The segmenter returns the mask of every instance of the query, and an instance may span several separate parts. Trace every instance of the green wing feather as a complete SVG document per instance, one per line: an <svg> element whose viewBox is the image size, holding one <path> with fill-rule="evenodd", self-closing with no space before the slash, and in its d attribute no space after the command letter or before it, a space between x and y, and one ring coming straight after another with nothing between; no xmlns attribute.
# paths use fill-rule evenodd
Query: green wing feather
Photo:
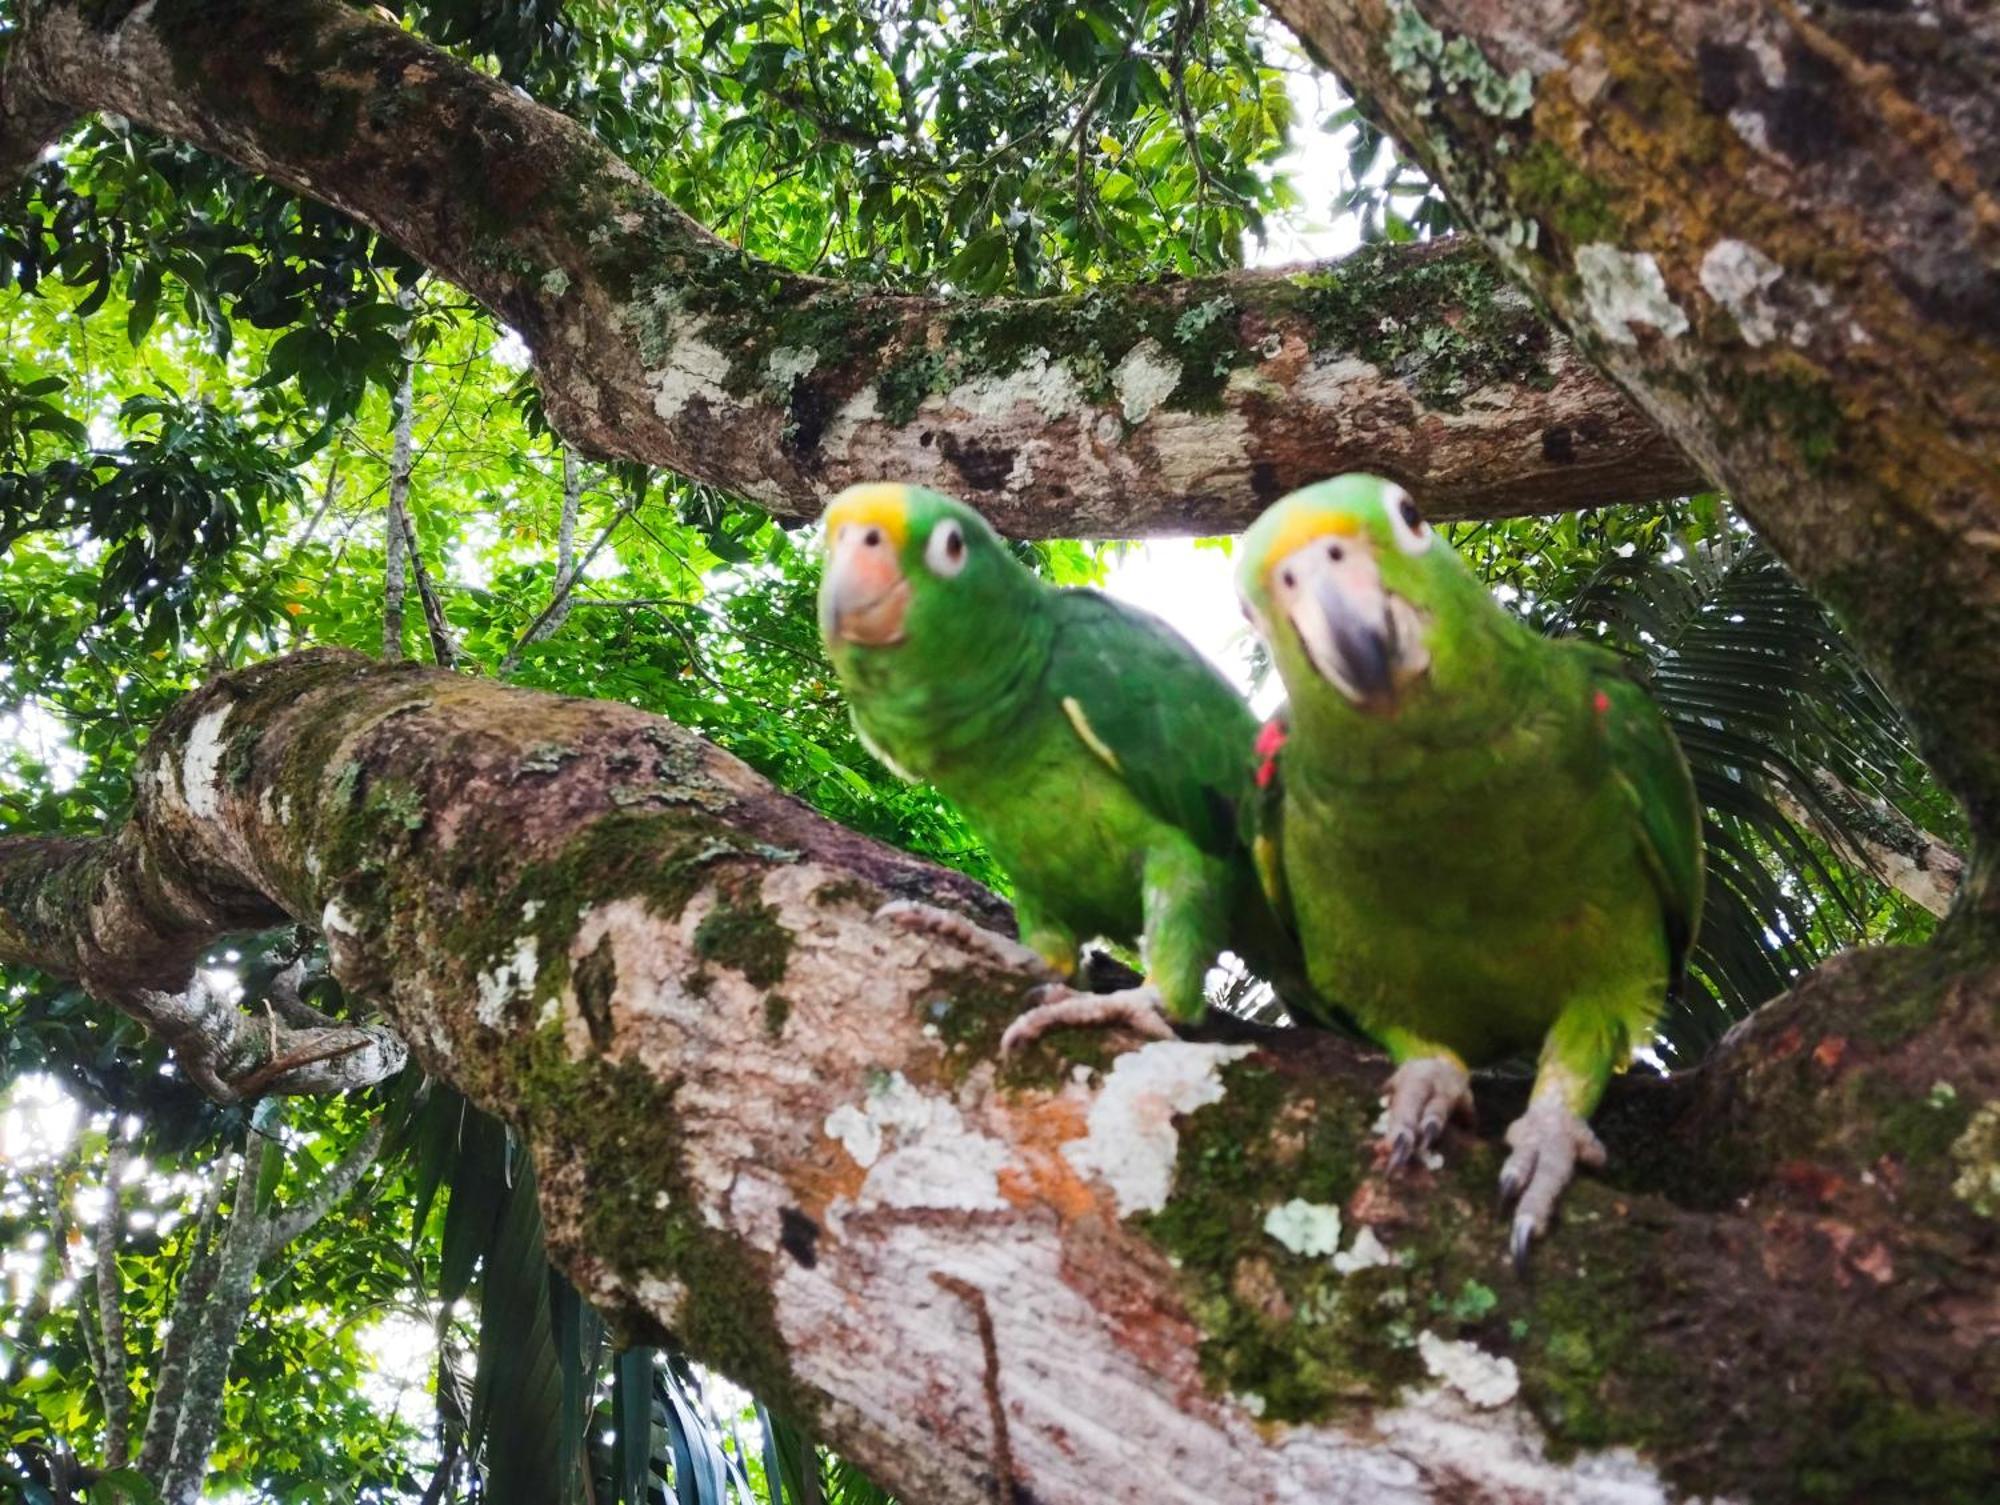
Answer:
<svg viewBox="0 0 2000 1505"><path fill-rule="evenodd" d="M1090 590L1061 590L1050 600L1056 623L1046 687L1067 712L1090 750L1112 765L1147 809L1189 834L1202 849L1221 856L1240 852L1239 815L1251 788L1256 720L1234 687L1180 635L1157 617Z"/></svg>
<svg viewBox="0 0 2000 1505"><path fill-rule="evenodd" d="M1669 943L1670 987L1679 988L1699 922L1704 884L1700 808L1686 761L1661 711L1618 659L1594 653L1599 660L1590 677L1593 697L1603 697L1591 707L1603 734L1615 776L1628 795L1637 826L1641 853L1660 899Z"/></svg>

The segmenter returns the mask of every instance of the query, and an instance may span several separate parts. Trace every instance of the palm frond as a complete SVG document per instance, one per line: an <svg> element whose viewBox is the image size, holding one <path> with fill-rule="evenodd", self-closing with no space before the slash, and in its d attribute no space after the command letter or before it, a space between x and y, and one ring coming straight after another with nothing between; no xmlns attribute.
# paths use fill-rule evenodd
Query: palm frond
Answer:
<svg viewBox="0 0 2000 1505"><path fill-rule="evenodd" d="M1898 713L1829 616L1763 544L1726 527L1703 541L1658 539L1654 548L1605 553L1566 600L1544 604L1542 626L1594 638L1632 657L1682 745L1704 808L1709 890L1688 989L1662 1019L1663 1049L1670 1058L1694 1059L1728 1026L1833 951L1868 938L1869 916L1880 908L1876 877L1850 856L1867 849L1854 826L1854 811L1829 797L1832 782L1857 788L1920 821L1949 808L1924 770Z"/></svg>

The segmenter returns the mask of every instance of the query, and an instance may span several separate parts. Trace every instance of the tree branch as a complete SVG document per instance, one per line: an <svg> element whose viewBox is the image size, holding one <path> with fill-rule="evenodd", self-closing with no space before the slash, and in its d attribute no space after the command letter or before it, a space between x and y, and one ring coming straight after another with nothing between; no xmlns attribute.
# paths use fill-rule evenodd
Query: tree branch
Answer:
<svg viewBox="0 0 2000 1505"><path fill-rule="evenodd" d="M1474 245L1389 249L1294 273L1244 273L1036 300L900 296L791 274L746 258L693 223L580 127L364 9L325 0L217 0L213 4L109 7L65 0L37 7L7 58L6 97L62 99L77 113L111 109L350 213L393 239L516 328L530 347L552 425L580 451L659 464L754 498L781 517L810 518L841 485L888 475L935 484L976 502L1013 534L1076 536L1235 529L1281 491L1343 468L1376 467L1417 487L1436 516L1495 515L1669 495L1701 486L1698 474L1558 339Z"/></svg>
<svg viewBox="0 0 2000 1505"><path fill-rule="evenodd" d="M103 1467L109 1471L123 1467L128 1459L128 1431L132 1401L122 1309L122 1287L117 1260L124 1229L122 1179L128 1161L119 1126L114 1120L104 1170L105 1208L95 1233L95 1275L100 1341L98 1374L106 1419Z"/></svg>
<svg viewBox="0 0 2000 1505"><path fill-rule="evenodd" d="M264 1234L264 1257L270 1258L311 1230L355 1188L374 1162L384 1139L384 1122L377 1117L299 1201L272 1214Z"/></svg>
<svg viewBox="0 0 2000 1505"><path fill-rule="evenodd" d="M176 1287L171 1315L164 1334L155 1334L159 1355L153 1374L153 1394L137 1465L148 1480L160 1480L169 1463L179 1428L188 1379L190 1358L203 1328L201 1319L220 1264L220 1242L214 1227L227 1176L227 1155L213 1165L195 1221L189 1260Z"/></svg>
<svg viewBox="0 0 2000 1505"><path fill-rule="evenodd" d="M403 364L394 401L393 441L384 517L384 550L383 659L396 662L404 658L404 611L413 531L406 512L413 467L414 381L415 353L407 337L403 349Z"/></svg>
<svg viewBox="0 0 2000 1505"><path fill-rule="evenodd" d="M563 453L563 503L558 535L558 557L556 579L551 599L504 658L497 671L499 678L508 678L518 666L521 655L530 646L552 635L563 623L575 603L574 590L583 570L587 568L638 502L637 493L621 506L586 552L580 564L575 558L575 532L582 488L582 473L573 451L566 448Z"/></svg>
<svg viewBox="0 0 2000 1505"><path fill-rule="evenodd" d="M1824 799L1844 816L1840 824L1825 823L1782 785L1773 783L1770 795L1783 815L1796 826L1816 832L1850 867L1875 874L1883 883L1940 919L1948 914L1962 881L1964 860L1956 850L1910 821L1888 802L1859 795L1828 770L1819 769L1812 776Z"/></svg>
<svg viewBox="0 0 2000 1505"><path fill-rule="evenodd" d="M1563 1498L1616 1479L1636 1497L1783 1498L1808 1475L1832 1498L1952 1497L1987 1479L2000 1437L2000 1370L1990 1338L2000 1262L1987 1205L2000 1147L2000 1043L1990 1026L2000 971L1922 950L1844 956L1738 1031L1702 1070L1672 1080L1621 1078L1598 1118L1613 1168L1575 1188L1528 1284L1509 1276L1491 1194L1496 1138L1525 1084L1482 1081L1483 1136L1449 1142L1444 1169L1392 1180L1375 1171L1368 1145L1383 1065L1318 1031L1242 1029L1072 1063L1048 1054L1000 1065L996 1038L1037 980L985 947L877 918L889 898L918 898L1003 926L998 903L962 879L827 824L700 739L626 706L558 698L337 652L317 651L219 679L167 718L144 760L134 823L223 857L207 876L321 925L342 985L384 1003L431 1071L521 1127L535 1156L552 1254L587 1296L643 1340L670 1337L808 1423L904 1497L968 1503L993 1496L999 1400L1015 1497L1186 1500ZM1291 1249L1266 1219L1294 1199L1339 1235L1338 1259Z"/></svg>
<svg viewBox="0 0 2000 1505"><path fill-rule="evenodd" d="M324 1094L368 1085L400 1071L407 1049L391 1029L375 1024L272 1028L211 990L194 967L205 945L217 935L269 927L285 917L269 900L215 880L229 859L167 822L137 822L102 842L52 837L0 837L0 957L82 980L93 995L131 1015L171 1047L183 1072L208 1095L225 1102L262 1092ZM213 746L198 736L189 770L151 769L141 777L170 783L188 773L213 775ZM198 797L188 814L197 830L211 805ZM78 929L75 917L86 912L90 923Z"/></svg>

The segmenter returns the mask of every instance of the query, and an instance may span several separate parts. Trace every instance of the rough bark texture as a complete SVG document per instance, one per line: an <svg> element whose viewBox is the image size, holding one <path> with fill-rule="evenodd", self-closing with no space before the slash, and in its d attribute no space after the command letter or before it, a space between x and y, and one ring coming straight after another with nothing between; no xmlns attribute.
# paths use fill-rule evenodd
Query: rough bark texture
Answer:
<svg viewBox="0 0 2000 1505"><path fill-rule="evenodd" d="M1888 802L1858 793L1828 771L1816 770L1813 777L1825 802L1842 817L1840 825L1824 822L1786 789L1774 787L1771 797L1787 819L1803 829L1813 829L1844 862L1858 871L1873 872L1880 880L1940 919L1949 913L1962 883L1965 861L1955 849L1907 819Z"/></svg>
<svg viewBox="0 0 2000 1505"><path fill-rule="evenodd" d="M323 929L344 986L381 1000L432 1070L523 1127L534 1150L554 1254L588 1295L638 1337L667 1333L814 1426L906 1498L930 1500L1649 1500L1673 1498L1978 1501L2000 1460L2000 977L1943 950L1852 954L1761 1014L1696 1075L1619 1084L1600 1120L1613 1170L1578 1187L1527 1283L1503 1273L1494 1130L1519 1104L1519 1085L1482 1083L1485 1134L1450 1141L1441 1169L1385 1181L1366 1150L1382 1067L1338 1040L1299 1031L1148 1045L1121 1055L1073 1034L1001 1070L994 1042L1033 980L1003 937L976 947L879 918L886 900L921 899L1000 924L998 904L965 881L824 822L700 740L640 712L323 651L219 679L172 714L150 748L135 821L178 832L185 863Z"/></svg>
<svg viewBox="0 0 2000 1505"><path fill-rule="evenodd" d="M1701 486L1698 474L1617 391L1577 358L1476 246L1394 249L1295 273L1242 274L1036 301L897 296L793 275L748 259L703 231L571 121L449 58L371 11L324 0L166 0L145 4L42 4L9 58L0 127L54 129L28 102L59 99L76 114L107 109L228 158L376 227L506 319L529 343L552 424L583 450L664 465L755 498L780 516L810 518L839 486L889 476L931 483L976 503L1015 534L1073 536L1236 530L1282 491L1341 469L1372 465L1414 486L1438 516L1496 515L1665 496ZM0 165L21 155L0 141Z"/></svg>
<svg viewBox="0 0 2000 1505"><path fill-rule="evenodd" d="M1505 265L1544 299L1559 322L1717 479L1799 575L1840 612L1912 717L1932 765L1962 798L1985 844L2000 828L2000 423L2000 12L1965 2L1801 6L1793 0L1549 0L1529 6L1466 0L1271 0L1271 8L1343 74L1440 181ZM1974 906L2000 902L1989 857L1968 878Z"/></svg>
<svg viewBox="0 0 2000 1505"><path fill-rule="evenodd" d="M266 1093L330 1093L366 1086L400 1071L408 1052L394 1032L380 1025L343 1023L295 1002L284 1020L251 1018L227 998L213 994L192 968L214 936L279 923L284 914L262 895L245 889L231 852L205 852L201 844L215 807L200 795L189 804L152 801L113 837L98 840L45 837L0 839L0 956L80 980L92 995L130 1014L172 1048L181 1067L200 1088L222 1102ZM222 750L197 726L193 744L199 760L219 759ZM141 773L141 783L177 777L168 769ZM174 992L156 986L162 977L176 980Z"/></svg>

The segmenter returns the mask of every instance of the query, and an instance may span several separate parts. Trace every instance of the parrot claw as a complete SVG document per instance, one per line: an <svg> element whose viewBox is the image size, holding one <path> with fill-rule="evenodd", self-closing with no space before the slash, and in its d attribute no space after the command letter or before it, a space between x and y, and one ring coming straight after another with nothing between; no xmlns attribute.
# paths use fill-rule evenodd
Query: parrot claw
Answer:
<svg viewBox="0 0 2000 1505"><path fill-rule="evenodd" d="M1038 988L1033 996L1042 1000L1011 1022L1000 1042L1003 1054L1018 1051L1052 1029L1068 1027L1104 1027L1121 1026L1149 1039L1164 1040L1177 1038L1163 1011L1159 993L1149 985L1112 993L1098 994L1077 992L1059 983Z"/></svg>
<svg viewBox="0 0 2000 1505"><path fill-rule="evenodd" d="M1507 1129L1506 1138L1513 1151L1500 1173L1499 1188L1503 1205L1516 1205L1509 1240L1511 1258L1517 1272L1524 1272L1532 1242L1547 1231L1552 1212L1579 1164L1600 1168L1607 1158L1601 1143L1586 1123L1555 1095L1546 1095L1533 1098L1527 1110Z"/></svg>
<svg viewBox="0 0 2000 1505"><path fill-rule="evenodd" d="M1392 1138L1386 1168L1387 1172L1392 1175L1400 1171L1408 1161L1412 1153L1415 1141L1407 1129L1399 1129Z"/></svg>
<svg viewBox="0 0 2000 1505"><path fill-rule="evenodd" d="M1055 975L1045 958L1018 941L982 927L961 914L912 900L894 900L879 907L873 918L919 935L941 939L982 955L1004 969L1031 972L1044 978Z"/></svg>
<svg viewBox="0 0 2000 1505"><path fill-rule="evenodd" d="M1528 1270L1528 1259L1536 1232L1532 1219L1518 1214L1512 1222L1509 1242L1510 1262L1517 1277L1525 1277Z"/></svg>
<svg viewBox="0 0 2000 1505"><path fill-rule="evenodd" d="M1472 1107L1468 1073L1456 1060L1442 1056L1424 1056L1405 1061L1391 1076L1385 1094L1387 1110L1382 1128L1388 1148L1386 1170L1390 1175L1402 1170L1415 1155L1428 1155L1441 1137L1447 1120L1454 1115L1470 1119Z"/></svg>

